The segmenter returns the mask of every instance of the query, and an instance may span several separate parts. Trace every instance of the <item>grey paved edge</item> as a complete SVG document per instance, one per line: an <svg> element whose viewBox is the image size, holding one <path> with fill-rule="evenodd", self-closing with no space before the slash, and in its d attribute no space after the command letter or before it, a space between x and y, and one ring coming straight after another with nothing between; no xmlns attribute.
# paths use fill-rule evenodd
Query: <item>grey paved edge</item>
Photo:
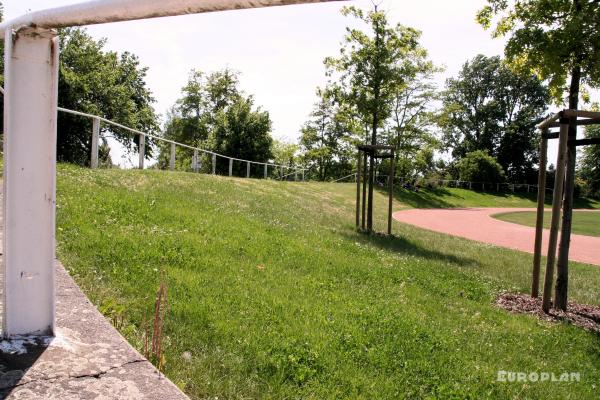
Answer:
<svg viewBox="0 0 600 400"><path fill-rule="evenodd" d="M0 371L0 399L59 399L64 400L87 399L133 399L170 400L189 399L173 383L157 371L155 367L136 351L103 316L86 297L58 260L55 264L56 304L56 328L55 337L48 340L49 344L28 368Z"/></svg>

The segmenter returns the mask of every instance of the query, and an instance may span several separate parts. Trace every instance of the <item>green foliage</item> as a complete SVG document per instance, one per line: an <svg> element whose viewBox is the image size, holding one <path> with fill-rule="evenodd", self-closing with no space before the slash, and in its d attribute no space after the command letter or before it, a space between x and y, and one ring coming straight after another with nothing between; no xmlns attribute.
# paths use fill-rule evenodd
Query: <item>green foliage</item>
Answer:
<svg viewBox="0 0 600 400"><path fill-rule="evenodd" d="M595 145L584 146L583 153L583 157L581 158L579 175L583 179L584 187L584 195L600 199L600 146ZM596 125L596 126L587 127L585 130L587 138L600 138L600 126Z"/></svg>
<svg viewBox="0 0 600 400"><path fill-rule="evenodd" d="M501 166L494 157L490 156L486 151L478 150L467 154L457 162L457 167L459 174L461 180L475 182L494 183L503 182L505 178L505 173Z"/></svg>
<svg viewBox="0 0 600 400"><path fill-rule="evenodd" d="M343 14L357 19L364 28L348 28L338 57L326 57L327 74L330 80L326 89L316 91L319 98L310 119L303 128L302 142L307 161L313 166L320 180L347 175L353 171L355 145L359 143L386 143L397 147L396 162L400 175L407 176L419 174L415 166L418 151L423 148L436 146L435 136L430 130L435 116L431 107L436 99L436 88L432 81L433 74L440 71L428 58L427 51L418 43L422 32L399 24L391 27L384 13L375 6L373 10L367 12L355 7L343 7ZM384 162L379 165L380 170L387 167Z"/></svg>
<svg viewBox="0 0 600 400"><path fill-rule="evenodd" d="M396 161L397 169L396 174L401 177L410 178L430 172L434 166L433 153L440 145L432 130L437 120L437 115L433 108L433 104L440 99L433 81L433 74L440 71L426 57L425 49L418 48L408 60L414 65L404 84L397 85L393 101L391 118L386 121L386 129L384 135L388 144L395 146L396 150ZM427 157L430 165L423 165L424 157L424 151L432 157Z"/></svg>
<svg viewBox="0 0 600 400"><path fill-rule="evenodd" d="M567 78L571 75L570 102L569 108L577 108L577 98L579 94L579 74L583 83L593 87L600 86L600 2L593 0L522 0L514 2L503 0L487 0L488 5L479 11L476 19L485 29L494 26L493 37L508 36L505 52L506 57L513 68L530 73L536 73L542 80L548 80L552 96L558 104L563 104Z"/></svg>
<svg viewBox="0 0 600 400"><path fill-rule="evenodd" d="M412 28L398 24L391 28L384 12L375 10L367 12L355 7L344 7L342 12L357 19L367 26L370 32L366 32L356 28L347 28L347 32L338 58L329 57L324 61L328 68L328 76L337 78L341 89L338 93L340 100L355 109L362 126L366 128L364 133L370 136L371 145L377 143L377 133L391 113L393 99L397 91L397 87L406 83L415 66L408 61L411 54L422 51L418 43L420 32Z"/></svg>
<svg viewBox="0 0 600 400"><path fill-rule="evenodd" d="M208 74L199 71L191 70L187 85L182 88L182 96L171 110L168 116L163 135L169 139L222 154L227 156L261 162L267 162L272 156L271 121L268 112L254 106L253 96L247 96L239 90L239 73L226 69ZM190 163L193 151L189 149L178 149L178 168L186 170L190 168ZM159 158L159 168L168 167L170 147L163 146ZM217 158L217 173L228 173L228 160ZM234 162L233 169L235 175L245 174L246 163ZM262 171L253 171L253 175L262 175ZM204 159L204 165L209 165L208 159Z"/></svg>
<svg viewBox="0 0 600 400"><path fill-rule="evenodd" d="M152 132L158 129L155 113L151 105L154 101L144 81L147 69L140 67L138 57L126 51L120 55L114 52L104 52L105 40L95 41L85 30L78 28L67 28L59 31L60 47L58 106L97 115L145 132ZM59 112L58 117L57 156L59 160L85 165L89 165L91 149L91 137L92 123L90 119ZM136 149L139 138L127 131L101 124L101 132L108 132L128 149ZM152 155L152 140L149 140L146 152L147 158ZM105 162L108 155L103 153Z"/></svg>
<svg viewBox="0 0 600 400"><path fill-rule="evenodd" d="M299 149L299 145L279 140L274 140L272 148L273 160L275 164L288 166L293 167L298 166L300 162L298 155Z"/></svg>
<svg viewBox="0 0 600 400"><path fill-rule="evenodd" d="M537 156L537 136L535 124L544 114L548 104L548 95L547 90L536 76L516 73L507 67L499 57L487 57L479 55L472 60L465 63L457 78L448 79L443 97L443 110L439 122L444 132L444 142L455 158L460 158L472 151L483 150L496 157L511 181L521 181L534 179Z"/></svg>
<svg viewBox="0 0 600 400"><path fill-rule="evenodd" d="M58 256L91 300L108 314L123 312L123 334L141 351L140 330L145 315L152 315L157 287L163 278L169 286L169 304L163 347L168 361L163 372L192 398L251 399L382 399L471 398L475 399L540 398L595 398L600 375L598 336L567 324L549 323L531 316L511 314L494 306L494 296L503 291L529 291L531 255L394 223L393 237L361 235L354 230L355 184L234 179L187 173L154 171L94 170L58 165L57 198ZM498 194L443 188L436 191L398 191L394 209L415 205L535 207L535 195ZM575 301L599 305L600 276L597 267L573 262L570 293ZM581 370L581 382L558 384L495 383L498 370L563 372ZM374 194L374 227L380 231L386 227L387 194L377 189Z"/></svg>
<svg viewBox="0 0 600 400"><path fill-rule="evenodd" d="M310 115L310 119L306 122L301 131L300 144L303 151L303 158L307 167L315 171L314 177L322 181L332 178L337 178L351 173L353 157L355 152L351 133L353 129L352 125L353 121L351 117L349 118L345 107L336 101L335 89L328 88L324 90L318 89L317 94L319 99Z"/></svg>

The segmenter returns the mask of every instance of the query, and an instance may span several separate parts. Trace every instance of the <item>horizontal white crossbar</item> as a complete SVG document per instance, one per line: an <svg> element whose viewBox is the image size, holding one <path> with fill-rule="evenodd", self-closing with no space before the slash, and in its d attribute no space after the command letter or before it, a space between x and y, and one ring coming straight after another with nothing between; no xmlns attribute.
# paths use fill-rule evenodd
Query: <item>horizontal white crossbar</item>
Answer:
<svg viewBox="0 0 600 400"><path fill-rule="evenodd" d="M16 28L24 26L33 26L43 28L55 28L99 24L114 22L201 13L220 11L256 8L297 4L326 2L339 0L95 0L72 5L32 12L0 24L0 37L4 38L3 32L9 27Z"/></svg>

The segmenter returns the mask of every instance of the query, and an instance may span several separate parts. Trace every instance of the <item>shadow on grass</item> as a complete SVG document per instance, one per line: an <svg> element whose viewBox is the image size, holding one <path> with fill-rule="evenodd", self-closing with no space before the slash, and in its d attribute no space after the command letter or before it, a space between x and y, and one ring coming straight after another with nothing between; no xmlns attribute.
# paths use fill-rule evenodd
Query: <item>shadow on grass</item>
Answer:
<svg viewBox="0 0 600 400"><path fill-rule="evenodd" d="M394 199L399 202L406 204L414 208L464 208L464 205L458 205L450 201L453 199L457 201L466 199L456 192L451 191L444 187L422 189L417 192L397 187L394 190ZM537 201L537 192L532 192L528 193L522 192L496 192L490 191L472 190L472 192L483 195L490 195L499 198L516 198L522 200L527 200L532 202L532 209ZM583 209L594 209L598 206L592 200L585 198L576 198L574 201L574 208ZM545 205L549 207L552 205L552 196L548 193L545 197ZM387 188L376 185L376 190L387 197Z"/></svg>
<svg viewBox="0 0 600 400"><path fill-rule="evenodd" d="M400 253L421 258L438 261L443 261L461 266L468 266L478 264L475 259L464 257L460 257L420 246L406 239L406 238L393 235L389 236L384 234L378 233L368 234L364 233L360 233L356 236L349 233L341 233L344 237L350 240L359 240L363 243L368 243L373 245L380 249L396 253Z"/></svg>
<svg viewBox="0 0 600 400"><path fill-rule="evenodd" d="M418 192L401 188L395 188L394 193L394 198L395 200L409 205L414 208L452 208L456 206L442 198L444 197L451 197L460 198L460 196L452 193L445 188L441 188L421 190ZM387 195L387 188L377 187L377 190Z"/></svg>

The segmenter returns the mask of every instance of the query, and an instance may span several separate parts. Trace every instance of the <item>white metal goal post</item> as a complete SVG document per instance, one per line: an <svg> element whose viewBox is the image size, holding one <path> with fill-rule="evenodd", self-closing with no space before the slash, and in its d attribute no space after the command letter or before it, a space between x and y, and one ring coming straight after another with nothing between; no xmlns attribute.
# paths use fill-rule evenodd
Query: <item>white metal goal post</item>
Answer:
<svg viewBox="0 0 600 400"><path fill-rule="evenodd" d="M333 1L328 0L99 0L30 13L0 24L0 37L5 41L4 154L4 192L3 213L4 217L3 256L4 279L3 302L3 335L10 338L19 335L52 335L54 331L54 305L55 209L56 150L58 64L58 43L55 28L208 12Z"/></svg>

